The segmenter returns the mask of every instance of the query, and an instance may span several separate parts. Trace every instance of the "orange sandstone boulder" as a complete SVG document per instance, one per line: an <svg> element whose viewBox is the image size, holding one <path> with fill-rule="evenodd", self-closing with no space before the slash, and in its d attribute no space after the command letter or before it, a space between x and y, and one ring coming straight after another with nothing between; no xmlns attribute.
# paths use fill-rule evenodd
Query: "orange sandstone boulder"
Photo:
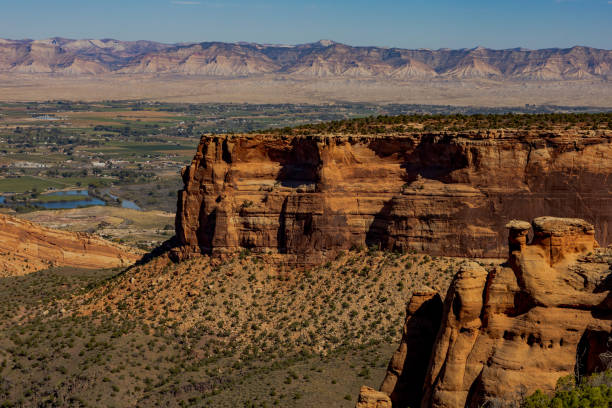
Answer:
<svg viewBox="0 0 612 408"><path fill-rule="evenodd" d="M357 403L356 408L392 408L392 404L390 399L388 395L384 393L365 386L361 386L360 392Z"/></svg>

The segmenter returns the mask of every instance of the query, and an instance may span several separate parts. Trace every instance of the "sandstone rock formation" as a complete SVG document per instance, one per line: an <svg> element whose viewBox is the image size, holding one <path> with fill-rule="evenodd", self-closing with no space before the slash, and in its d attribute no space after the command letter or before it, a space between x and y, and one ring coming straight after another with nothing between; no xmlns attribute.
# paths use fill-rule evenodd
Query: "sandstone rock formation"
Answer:
<svg viewBox="0 0 612 408"><path fill-rule="evenodd" d="M391 398L394 407L419 407L422 391L422 385L424 381L433 345L441 322L443 303L439 294L431 290L429 291L418 291L414 293L406 308L406 320L403 330L402 340L398 349L394 354L389 364L387 374L381 386L380 390Z"/></svg>
<svg viewBox="0 0 612 408"><path fill-rule="evenodd" d="M510 255L507 263L488 271L475 262L467 262L455 277L445 299L443 315L420 393L421 407L479 407L486 403L502 406L514 402L538 389L551 393L560 377L573 374L580 376L612 367L612 267L612 248L598 249L593 226L583 220L541 217L533 220L533 240L528 244L529 223L518 221L508 222ZM399 382L392 391L388 386L389 378L396 378L395 366L413 367L409 356L400 364L394 363L406 341L405 337L393 360L381 390L392 397L405 390ZM394 400L393 407L407 407L408 402ZM414 323L415 315L408 313L406 327ZM415 350L404 354L418 356ZM421 360L413 360L418 368ZM422 295L417 293L417 305ZM425 336L431 331L426 327Z"/></svg>
<svg viewBox="0 0 612 408"><path fill-rule="evenodd" d="M96 236L84 233L77 233L48 229L27 221L17 219L0 213L0 276L10 276L28 273L54 266L67 266L92 269L127 266L137 261L140 257L140 253L129 248L106 241Z"/></svg>
<svg viewBox="0 0 612 408"><path fill-rule="evenodd" d="M176 227L181 253L200 252L219 254L245 249L291 255L299 262L318 262L352 246L380 246L384 248L413 249L437 255L455 256L502 257L507 249L505 225L511 218L531 218L544 215L581 217L600 226L596 237L603 245L612 242L612 159L612 133L605 131L577 133L491 130L487 131L398 134L382 136L301 136L245 135L203 136L192 164L183 170L184 188L179 194Z"/></svg>
<svg viewBox="0 0 612 408"><path fill-rule="evenodd" d="M378 391L366 386L361 386L360 392L356 408L392 408L392 403L389 397L386 393Z"/></svg>

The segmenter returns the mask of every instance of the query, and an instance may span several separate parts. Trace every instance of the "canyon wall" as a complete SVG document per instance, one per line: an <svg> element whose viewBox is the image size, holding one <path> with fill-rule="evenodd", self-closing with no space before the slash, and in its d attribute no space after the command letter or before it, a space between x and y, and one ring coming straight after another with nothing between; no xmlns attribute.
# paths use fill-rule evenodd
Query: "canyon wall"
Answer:
<svg viewBox="0 0 612 408"><path fill-rule="evenodd" d="M554 391L557 380L566 375L582 376L612 368L612 248L597 248L593 226L583 220L540 217L533 221L533 238L531 243L526 243L531 224L517 220L508 224L510 254L506 264L486 270L476 262L466 262L452 282L445 299L441 320L438 320L438 303L434 294L416 293L410 303L401 344L391 361L377 399L385 401L383 394L389 396L387 406L400 407L457 407L510 406L538 389L548 393ZM427 344L420 340L431 338L431 323L440 322L435 341ZM359 401L368 402L373 390L363 388ZM423 370L423 353L429 355L429 365ZM412 381L401 381L403 376L410 377Z"/></svg>
<svg viewBox="0 0 612 408"><path fill-rule="evenodd" d="M612 131L550 132L490 130L459 133L452 132L350 136L205 135L202 139L192 163L183 170L184 189L179 192L176 231L180 246L176 251L181 257L193 252L221 254L248 248L253 251L285 254L299 263L318 263L351 246L378 246L389 249L415 250L444 256L503 257L507 251L505 225L512 218L528 219L544 215L579 217L598 225L597 239L604 245L612 241Z"/></svg>
<svg viewBox="0 0 612 408"><path fill-rule="evenodd" d="M65 266L89 269L97 269L129 266L141 258L141 253L133 249L110 242L91 234L63 231L46 228L28 221L22 220L0 213L0 277L26 274L54 266Z"/></svg>

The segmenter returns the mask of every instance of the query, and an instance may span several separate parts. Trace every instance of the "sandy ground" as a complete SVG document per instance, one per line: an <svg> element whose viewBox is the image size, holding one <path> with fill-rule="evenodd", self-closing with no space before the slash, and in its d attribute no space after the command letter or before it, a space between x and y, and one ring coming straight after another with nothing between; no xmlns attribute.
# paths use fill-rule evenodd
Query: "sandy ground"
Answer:
<svg viewBox="0 0 612 408"><path fill-rule="evenodd" d="M473 81L451 82L441 80L402 82L345 79L307 79L301 80L266 77L231 79L215 79L203 77L179 77L167 75L142 75L138 76L114 75L71 77L44 75L4 75L0 76L0 101L23 101L70 100L97 101L114 99L201 103L211 102L262 103L324 103L344 101L382 103L437 104L463 106L518 106L526 104L548 104L574 106L612 107L612 82L598 81L494 82L490 81Z"/></svg>

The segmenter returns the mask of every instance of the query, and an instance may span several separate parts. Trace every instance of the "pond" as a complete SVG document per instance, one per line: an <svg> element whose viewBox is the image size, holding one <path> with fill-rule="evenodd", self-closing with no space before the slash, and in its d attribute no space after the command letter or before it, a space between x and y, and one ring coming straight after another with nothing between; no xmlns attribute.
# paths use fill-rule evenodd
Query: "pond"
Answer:
<svg viewBox="0 0 612 408"><path fill-rule="evenodd" d="M107 204L104 201L97 198L90 196L88 190L70 190L68 191L59 191L47 194L44 196L59 197L70 197L70 199L63 201L59 198L57 201L35 202L35 204L46 209L72 209L84 206L103 206ZM76 196L84 198L82 199L74 199Z"/></svg>
<svg viewBox="0 0 612 408"><path fill-rule="evenodd" d="M127 200L122 200L121 202L121 206L124 208L132 209L140 211L142 210L135 202Z"/></svg>
<svg viewBox="0 0 612 408"><path fill-rule="evenodd" d="M89 191L87 190L67 190L65 191L58 191L45 194L47 196L89 196Z"/></svg>
<svg viewBox="0 0 612 408"><path fill-rule="evenodd" d="M135 202L127 200L120 199L119 197L112 194L107 190L103 191L105 193L114 200L119 201L121 201L121 206L122 208L133 209L138 211L142 211L142 210Z"/></svg>
<svg viewBox="0 0 612 408"><path fill-rule="evenodd" d="M87 206L103 206L107 205L105 201L90 195L88 190L67 190L65 191L57 191L41 195L40 197L44 197L44 201L38 201L35 200L31 203L47 209L72 209ZM115 200L120 201L121 208L134 209L132 210L143 211L135 202L128 200L124 200L105 191L105 193ZM0 195L0 205L5 204L6 202L6 197ZM52 197L56 197L58 199L53 199Z"/></svg>

